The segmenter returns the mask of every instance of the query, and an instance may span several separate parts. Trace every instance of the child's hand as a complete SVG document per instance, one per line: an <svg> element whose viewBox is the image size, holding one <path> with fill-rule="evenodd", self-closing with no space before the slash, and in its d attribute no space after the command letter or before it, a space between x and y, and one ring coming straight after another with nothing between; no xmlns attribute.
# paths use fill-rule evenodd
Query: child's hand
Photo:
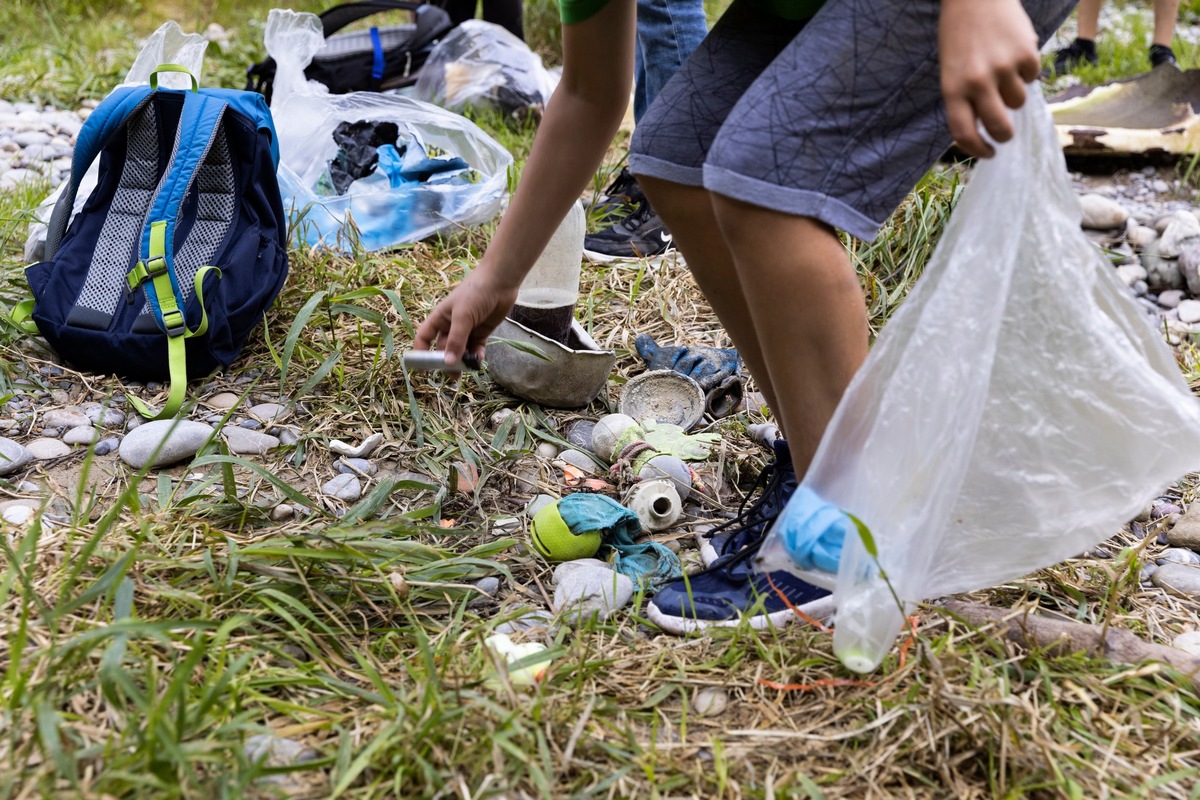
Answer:
<svg viewBox="0 0 1200 800"><path fill-rule="evenodd" d="M941 82L950 132L961 149L975 157L991 157L995 151L979 133L977 122L998 142L1008 141L1015 133L1008 109L1020 108L1026 100L1026 84L1037 78L1041 68L1036 33L1019 0L943 0L939 23L939 48L941 64Z"/></svg>
<svg viewBox="0 0 1200 800"><path fill-rule="evenodd" d="M491 280L490 271L481 266L472 272L446 297L438 303L428 317L417 329L413 349L422 350L431 349L441 340L441 348L447 352L447 363L457 362L466 351L482 358L487 338L503 320L515 302L518 288Z"/></svg>

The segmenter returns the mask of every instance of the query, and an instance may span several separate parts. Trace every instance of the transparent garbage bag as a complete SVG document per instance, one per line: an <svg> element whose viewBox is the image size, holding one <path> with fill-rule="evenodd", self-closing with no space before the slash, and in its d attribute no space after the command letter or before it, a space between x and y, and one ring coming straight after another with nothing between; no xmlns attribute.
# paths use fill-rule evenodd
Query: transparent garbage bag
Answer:
<svg viewBox="0 0 1200 800"><path fill-rule="evenodd" d="M204 55L208 42L201 34L185 33L177 23L170 21L164 23L146 39L120 86L127 86L148 84L153 71L162 64L177 64L184 67L200 81ZM25 246L25 260L32 263L43 259L48 222L55 206L68 181L64 180L34 211L36 222L31 224ZM98 158L91 166L81 181L73 206L72 219L85 205L97 183L100 165ZM187 75L173 72L164 72L159 74L159 86L173 89L188 89L191 85Z"/></svg>
<svg viewBox="0 0 1200 800"><path fill-rule="evenodd" d="M879 666L916 602L1000 584L1078 554L1112 535L1170 483L1200 466L1200 405L1188 389L1170 350L1104 257L1086 238L1051 118L1040 92L1032 86L1027 104L1015 114L1017 137L978 165L923 277L886 327L836 410L803 483L765 539L755 567L766 570L784 569L833 590L836 607L834 650L847 667L864 672Z"/></svg>
<svg viewBox="0 0 1200 800"><path fill-rule="evenodd" d="M481 20L467 20L454 29L434 48L421 72L415 87L415 97L455 111L469 106L497 108L508 114L520 114L530 110L540 114L557 85L557 76L544 67L541 58L522 41L501 26Z"/></svg>
<svg viewBox="0 0 1200 800"><path fill-rule="evenodd" d="M500 211L507 197L508 171L513 159L506 149L468 119L433 105L398 95L363 92L333 95L321 84L306 80L302 71L325 41L319 19L314 15L273 8L269 14L264 38L266 50L278 62L271 108L279 140L281 157L278 175L285 204L298 219L298 232L307 244L346 250L355 242L370 251L422 240L441 231L488 221ZM376 170L346 187L330 174L348 155L335 137L356 126L381 130L398 129L400 138L385 154L382 150ZM430 169L411 169L418 160Z"/></svg>

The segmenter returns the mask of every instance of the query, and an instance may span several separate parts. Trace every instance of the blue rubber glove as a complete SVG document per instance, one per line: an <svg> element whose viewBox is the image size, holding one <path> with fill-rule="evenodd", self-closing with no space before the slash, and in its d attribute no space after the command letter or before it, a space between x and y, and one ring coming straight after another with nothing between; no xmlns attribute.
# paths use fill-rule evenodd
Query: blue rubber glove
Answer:
<svg viewBox="0 0 1200 800"><path fill-rule="evenodd" d="M635 340L635 347L649 369L655 370L666 369L673 370L694 379L705 392L717 387L725 380L741 372L741 357L735 349L723 349L701 346L659 346L649 334L639 334Z"/></svg>
<svg viewBox="0 0 1200 800"><path fill-rule="evenodd" d="M802 485L796 490L773 526L772 531L781 535L785 548L801 569L837 573L845 537L855 530L853 521L840 509L822 499L808 487Z"/></svg>

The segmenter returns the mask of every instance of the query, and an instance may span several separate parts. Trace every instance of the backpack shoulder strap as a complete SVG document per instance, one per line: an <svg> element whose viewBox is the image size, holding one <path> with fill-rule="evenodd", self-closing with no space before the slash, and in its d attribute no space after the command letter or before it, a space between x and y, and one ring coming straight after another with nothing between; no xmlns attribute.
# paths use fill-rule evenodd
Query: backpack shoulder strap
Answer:
<svg viewBox="0 0 1200 800"><path fill-rule="evenodd" d="M142 235L139 251L142 257L125 278L131 292L143 286L148 304L159 326L167 335L170 380L168 402L157 414L130 395L131 402L143 416L160 419L174 416L182 403L186 384L186 339L205 333L208 325L201 284L209 272L220 272L211 266L202 267L195 275L194 288L201 310L201 322L195 329L188 329L184 311L184 297L174 265L174 243L176 227L184 200L195 179L197 171L213 143L228 105L226 99L204 92L186 92L178 129L177 138L162 181L152 203Z"/></svg>
<svg viewBox="0 0 1200 800"><path fill-rule="evenodd" d="M71 177L53 211L49 223L44 257L47 261L53 256L69 223L79 186L92 163L112 137L123 127L130 116L148 102L153 90L148 86L119 87L96 108L84 123L77 138L72 160Z"/></svg>

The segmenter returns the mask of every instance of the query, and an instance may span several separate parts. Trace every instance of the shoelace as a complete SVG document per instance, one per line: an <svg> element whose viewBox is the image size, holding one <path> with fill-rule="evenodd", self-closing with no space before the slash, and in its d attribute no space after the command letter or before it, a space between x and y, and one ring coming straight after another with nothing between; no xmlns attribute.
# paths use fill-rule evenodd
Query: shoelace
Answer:
<svg viewBox="0 0 1200 800"><path fill-rule="evenodd" d="M759 473L754 484L742 500L736 517L712 529L709 533L711 537L735 528L746 529L756 524L770 521L765 509L770 498L781 490L786 479L786 471L773 463L768 465ZM728 555L731 549L742 550L746 540L735 533L721 543L720 559ZM761 487L762 491L755 502L747 509L747 505ZM753 537L761 539L761 532Z"/></svg>
<svg viewBox="0 0 1200 800"><path fill-rule="evenodd" d="M645 224L654 213L647 200L643 199L638 204L635 212L618 224L629 232L633 232Z"/></svg>
<svg viewBox="0 0 1200 800"><path fill-rule="evenodd" d="M632 197L632 189L636 184L636 180L627 168L622 168L618 176L605 191L605 196L610 198L617 197Z"/></svg>

